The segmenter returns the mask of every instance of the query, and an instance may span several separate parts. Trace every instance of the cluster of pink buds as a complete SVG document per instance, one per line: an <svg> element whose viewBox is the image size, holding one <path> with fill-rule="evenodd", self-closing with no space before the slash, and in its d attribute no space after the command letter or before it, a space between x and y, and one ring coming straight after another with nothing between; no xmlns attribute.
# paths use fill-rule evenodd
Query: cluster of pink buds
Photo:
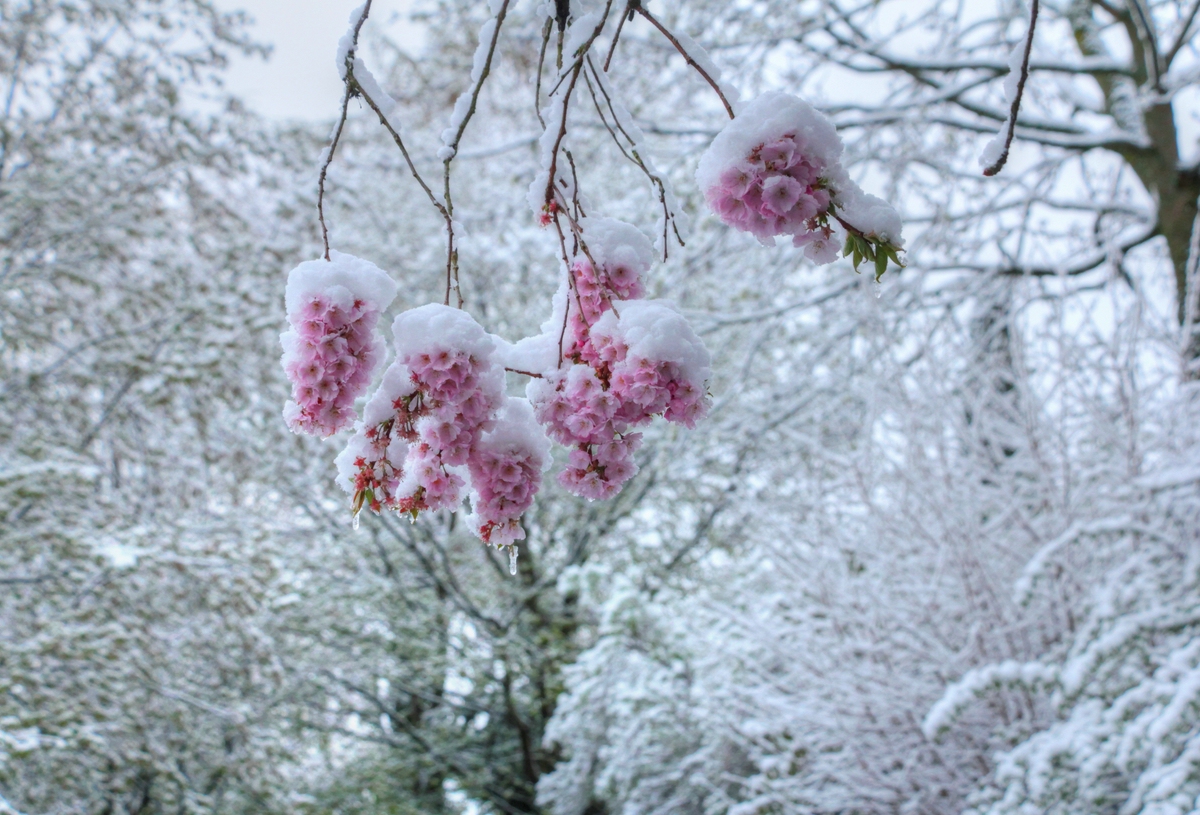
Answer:
<svg viewBox="0 0 1200 815"><path fill-rule="evenodd" d="M382 351L373 333L380 314L395 295L395 285L386 274L372 264L350 256L332 253L332 259L305 262L290 273L286 296L290 329L281 336L284 351L282 362L292 386L292 400L285 405L284 417L292 431L328 437L354 423L353 403L364 391Z"/></svg>
<svg viewBox="0 0 1200 815"><path fill-rule="evenodd" d="M657 415L692 426L707 408L708 353L682 317L662 302L633 299L642 296L641 274L648 268L654 252L647 239L632 226L606 219L585 219L581 225L589 256L575 259L570 268L572 284L565 304L571 339L563 350L563 365L529 384L528 393L538 419L552 439L571 449L567 466L558 479L570 492L591 499L606 499L616 494L638 469L633 457L641 442L641 434L631 431L647 424Z"/></svg>

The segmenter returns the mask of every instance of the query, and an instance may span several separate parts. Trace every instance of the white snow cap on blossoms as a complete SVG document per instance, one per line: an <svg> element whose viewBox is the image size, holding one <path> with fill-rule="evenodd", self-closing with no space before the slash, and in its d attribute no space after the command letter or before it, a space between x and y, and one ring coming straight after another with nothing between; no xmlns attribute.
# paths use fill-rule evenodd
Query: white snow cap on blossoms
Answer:
<svg viewBox="0 0 1200 815"><path fill-rule="evenodd" d="M892 207L877 197L866 194L850 178L841 163L843 144L829 119L802 100L787 93L769 92L752 101L718 134L699 162L696 179L710 206L724 223L755 235L764 245L773 245L776 235L792 235L794 245L804 247L807 256L819 264L835 260L840 241L835 239L845 222L870 243L884 245L896 252L903 244L900 218Z"/></svg>
<svg viewBox="0 0 1200 815"><path fill-rule="evenodd" d="M329 436L350 425L354 420L353 402L364 392L384 348L374 332L378 318L396 296L396 283L384 272L366 260L332 251L329 258L303 262L290 272L284 297L291 329L280 336L284 351L282 362L292 386L292 399L285 406L284 417L292 431Z"/></svg>
<svg viewBox="0 0 1200 815"><path fill-rule="evenodd" d="M645 273L654 263L656 255L652 242L637 227L616 219L600 217L586 217L579 220L580 229L592 258L602 266L626 263L632 266L639 275Z"/></svg>

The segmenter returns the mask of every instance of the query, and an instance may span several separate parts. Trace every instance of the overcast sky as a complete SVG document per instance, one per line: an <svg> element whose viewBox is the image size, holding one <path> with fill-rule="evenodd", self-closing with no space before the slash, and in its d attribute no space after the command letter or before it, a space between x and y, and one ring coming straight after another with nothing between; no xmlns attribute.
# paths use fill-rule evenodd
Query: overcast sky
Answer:
<svg viewBox="0 0 1200 815"><path fill-rule="evenodd" d="M335 65L337 41L347 29L349 16L361 0L219 0L219 5L227 10L244 9L257 21L250 31L256 39L274 46L270 60L235 58L227 78L227 87L260 113L275 118L332 119L340 101L341 85ZM411 0L374 0L370 20L386 27L390 35L407 46L419 43L420 32L405 23L403 13L411 6Z"/></svg>

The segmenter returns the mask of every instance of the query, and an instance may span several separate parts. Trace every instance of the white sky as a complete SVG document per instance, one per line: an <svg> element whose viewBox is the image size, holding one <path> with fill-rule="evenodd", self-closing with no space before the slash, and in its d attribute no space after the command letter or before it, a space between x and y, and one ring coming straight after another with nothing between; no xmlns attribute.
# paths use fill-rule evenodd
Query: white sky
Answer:
<svg viewBox="0 0 1200 815"><path fill-rule="evenodd" d="M269 117L319 120L333 118L340 100L341 85L335 65L337 42L347 29L349 16L362 0L217 0L223 10L245 9L256 20L250 34L257 40L275 46L270 60L235 58L226 77L227 88L246 102L248 106ZM421 33L402 18L413 0L374 0L370 21L383 26L393 38L405 45L418 45Z"/></svg>

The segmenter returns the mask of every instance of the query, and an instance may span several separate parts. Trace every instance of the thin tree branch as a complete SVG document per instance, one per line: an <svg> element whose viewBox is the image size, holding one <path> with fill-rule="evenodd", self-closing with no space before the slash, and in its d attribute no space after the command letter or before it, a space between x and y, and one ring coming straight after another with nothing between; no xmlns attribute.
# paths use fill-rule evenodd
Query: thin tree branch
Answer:
<svg viewBox="0 0 1200 815"><path fill-rule="evenodd" d="M656 28L676 49L685 59L688 65L697 71L708 83L718 95L730 119L734 118L735 114L731 105L717 83L703 67L699 65L670 31L641 5L640 0L633 0L632 5L633 10L640 14Z"/></svg>
<svg viewBox="0 0 1200 815"><path fill-rule="evenodd" d="M1016 92L1012 101L1007 121L1007 128L1004 138L1003 148L998 158L990 165L983 170L983 176L993 177L1001 171L1007 162L1011 145L1014 138L1019 110L1029 72L1030 57L1039 10L1040 0L1032 0L1030 8L1030 17L1019 74Z"/></svg>
<svg viewBox="0 0 1200 815"><path fill-rule="evenodd" d="M359 34L370 12L372 0L366 0L358 20L354 26L350 47L347 51L343 68L344 89L340 115L319 172L318 183L318 217L321 228L325 260L330 261L330 249L324 209L325 186L328 170L331 164L347 119L349 101L354 92L354 83L352 83L352 68Z"/></svg>

